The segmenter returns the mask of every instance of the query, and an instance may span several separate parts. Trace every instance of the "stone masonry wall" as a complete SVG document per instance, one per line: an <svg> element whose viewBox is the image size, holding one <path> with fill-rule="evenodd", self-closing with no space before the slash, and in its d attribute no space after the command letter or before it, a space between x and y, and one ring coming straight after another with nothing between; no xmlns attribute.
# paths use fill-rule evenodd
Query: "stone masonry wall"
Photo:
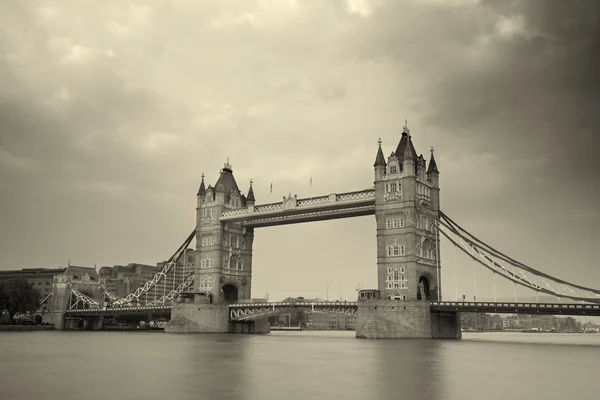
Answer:
<svg viewBox="0 0 600 400"><path fill-rule="evenodd" d="M255 320L242 322L237 322L233 321L229 323L229 333L234 333L263 334L270 333L270 327L267 316Z"/></svg>
<svg viewBox="0 0 600 400"><path fill-rule="evenodd" d="M432 337L435 339L461 339L462 337L460 316L460 312L435 312L435 311L431 313Z"/></svg>
<svg viewBox="0 0 600 400"><path fill-rule="evenodd" d="M374 300L359 302L356 332L356 338L381 339L424 338L432 339L432 332L429 302L425 301Z"/></svg>
<svg viewBox="0 0 600 400"><path fill-rule="evenodd" d="M228 309L227 305L209 304L195 304L175 303L173 307L170 321L165 328L165 332L170 333L227 333L229 330Z"/></svg>

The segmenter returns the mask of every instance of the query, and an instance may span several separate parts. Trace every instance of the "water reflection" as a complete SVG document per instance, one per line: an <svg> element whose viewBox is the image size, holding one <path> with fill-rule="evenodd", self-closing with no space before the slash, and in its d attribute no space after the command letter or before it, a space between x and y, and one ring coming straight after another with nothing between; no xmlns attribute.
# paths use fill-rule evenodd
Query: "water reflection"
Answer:
<svg viewBox="0 0 600 400"><path fill-rule="evenodd" d="M436 381L438 375L440 358L439 347L440 342L428 340L382 340L371 343L376 347L377 361L377 368L373 378L379 383L373 386L376 393L374 397L381 399L399 399L397 398L435 400L444 398L439 393L439 388Z"/></svg>
<svg viewBox="0 0 600 400"><path fill-rule="evenodd" d="M175 398L216 399L230 399L235 400L247 398L246 391L248 384L248 375L243 369L248 363L248 353L252 346L250 342L256 336L246 335L185 335L187 350L175 370L183 374L177 378L180 384L181 389Z"/></svg>
<svg viewBox="0 0 600 400"><path fill-rule="evenodd" d="M77 332L0 333L0 399L89 400L123 399L242 399L246 400L281 399L421 399L434 400L564 398L596 399L595 387L600 368L600 334L594 338L577 336L568 338L500 335L498 339L491 335L458 341L405 340L356 340L353 332L280 332L267 335L171 335L159 333ZM566 345L568 339L573 343L583 342L595 345ZM545 343L552 340L566 342L561 345ZM519 340L539 342L523 344Z"/></svg>

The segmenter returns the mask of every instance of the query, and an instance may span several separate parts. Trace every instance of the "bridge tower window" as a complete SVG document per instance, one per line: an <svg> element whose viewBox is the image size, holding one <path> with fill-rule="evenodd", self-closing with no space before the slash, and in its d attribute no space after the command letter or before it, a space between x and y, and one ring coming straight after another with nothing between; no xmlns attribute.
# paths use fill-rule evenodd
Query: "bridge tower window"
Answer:
<svg viewBox="0 0 600 400"><path fill-rule="evenodd" d="M387 255L391 257L392 256L404 256L405 254L405 245L394 245L392 246L388 246L387 249Z"/></svg>
<svg viewBox="0 0 600 400"><path fill-rule="evenodd" d="M387 289L406 289L407 285L406 284L407 280L404 274L405 268L403 267L387 267L386 286Z"/></svg>

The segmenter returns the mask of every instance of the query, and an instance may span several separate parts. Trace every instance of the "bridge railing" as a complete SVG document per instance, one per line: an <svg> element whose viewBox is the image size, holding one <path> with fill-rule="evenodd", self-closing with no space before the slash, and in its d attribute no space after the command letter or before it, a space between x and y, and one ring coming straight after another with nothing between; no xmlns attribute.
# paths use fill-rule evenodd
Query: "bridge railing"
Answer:
<svg viewBox="0 0 600 400"><path fill-rule="evenodd" d="M279 308L284 307L300 307L323 306L350 307L356 307L358 303L354 302L343 301L341 302L276 302L252 303L248 302L238 303L233 303L229 304L229 308L250 308L254 307L258 308L267 307L275 307Z"/></svg>
<svg viewBox="0 0 600 400"><path fill-rule="evenodd" d="M306 198L297 200L297 203L296 203L298 207L307 206L317 205L327 203L329 202L329 196L317 196L319 197Z"/></svg>
<svg viewBox="0 0 600 400"><path fill-rule="evenodd" d="M336 201L348 201L366 199L374 198L375 194L374 189L368 189L366 190L356 191L352 192L337 194L336 197Z"/></svg>
<svg viewBox="0 0 600 400"><path fill-rule="evenodd" d="M273 211L283 210L283 202L278 202L280 203L271 203L262 205L258 205L254 207L254 212L258 212ZM246 208L243 208L244 213L248 213L250 211ZM227 211L222 214L225 216L230 215Z"/></svg>
<svg viewBox="0 0 600 400"><path fill-rule="evenodd" d="M108 307L100 307L81 309L74 309L64 311L67 313L90 313L108 312L106 313L115 312L115 313L122 312L124 313L132 311L162 311L171 310L173 306L169 305L167 306L138 306Z"/></svg>
<svg viewBox="0 0 600 400"><path fill-rule="evenodd" d="M434 301L429 304L434 307L474 307L507 308L522 308L555 309L559 310L576 309L600 310L600 304L577 303L573 304L557 303L541 303L519 302L467 302L445 301Z"/></svg>

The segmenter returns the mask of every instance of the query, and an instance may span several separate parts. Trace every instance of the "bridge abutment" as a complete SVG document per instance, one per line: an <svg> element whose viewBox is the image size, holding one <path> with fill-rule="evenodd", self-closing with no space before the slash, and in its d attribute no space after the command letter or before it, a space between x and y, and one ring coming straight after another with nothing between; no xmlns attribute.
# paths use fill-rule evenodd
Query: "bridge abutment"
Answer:
<svg viewBox="0 0 600 400"><path fill-rule="evenodd" d="M165 332L170 333L246 333L257 334L270 333L270 327L267 317L249 321L229 321L229 308L227 304L185 303L177 303L173 305L171 319L165 328Z"/></svg>
<svg viewBox="0 0 600 400"><path fill-rule="evenodd" d="M238 333L259 334L263 334L270 333L270 326L267 317L254 320L246 321L230 321L230 333Z"/></svg>
<svg viewBox="0 0 600 400"><path fill-rule="evenodd" d="M171 313L171 319L165 328L165 332L170 333L229 333L229 312L227 304L205 304L183 303L174 303Z"/></svg>
<svg viewBox="0 0 600 400"><path fill-rule="evenodd" d="M452 311L447 311L443 312L439 311L430 311L431 319L432 339L462 339L460 312Z"/></svg>
<svg viewBox="0 0 600 400"><path fill-rule="evenodd" d="M430 302L416 300L412 301L371 299L359 301L356 331L356 338L378 339L461 339L461 334L459 313L439 313L430 311Z"/></svg>

